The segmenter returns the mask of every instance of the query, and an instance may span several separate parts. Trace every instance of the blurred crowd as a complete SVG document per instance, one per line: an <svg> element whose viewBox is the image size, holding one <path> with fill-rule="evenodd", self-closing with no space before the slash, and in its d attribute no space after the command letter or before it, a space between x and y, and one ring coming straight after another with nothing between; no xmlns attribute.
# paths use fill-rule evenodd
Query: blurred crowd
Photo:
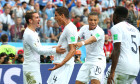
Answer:
<svg viewBox="0 0 140 84"><path fill-rule="evenodd" d="M112 18L113 20L113 13L116 6L122 6L126 7L129 11L129 13L127 21L128 22L133 25L139 29L140 29L140 0L1 0L0 3L0 34L2 45L9 45L4 43L13 42L22 42L22 39L24 31L27 26L24 16L25 16L26 12L35 11L39 13L40 17L40 25L36 30L38 33L40 37L41 42L50 43L57 43L61 34L63 31L64 27L58 25L54 18L55 14L55 9L58 7L64 6L68 8L69 10L70 15L70 19L76 26L78 30L79 31L82 26L88 24L88 17L87 17L89 13L94 11L98 13L99 15L99 24L98 24L105 32L105 41L104 50L105 54L108 59L108 63L110 58L110 55L113 49L112 40L110 29L113 25ZM0 55L0 64L4 63L8 64L13 63L22 63L24 59L23 58L23 50L19 50L20 54L19 55L17 50L16 53L3 53L3 51ZM52 63L53 61L53 56L45 56L41 55L41 63ZM81 51L77 51L75 55L75 62L78 63L83 63L83 61L79 60L81 56ZM2 35L3 35L7 36L7 40L3 42L2 41Z"/></svg>

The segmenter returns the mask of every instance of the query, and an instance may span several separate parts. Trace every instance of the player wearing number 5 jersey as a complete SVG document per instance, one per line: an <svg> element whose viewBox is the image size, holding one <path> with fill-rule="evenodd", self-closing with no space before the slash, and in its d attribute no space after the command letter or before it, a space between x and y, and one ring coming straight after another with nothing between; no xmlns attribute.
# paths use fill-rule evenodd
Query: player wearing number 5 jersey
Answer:
<svg viewBox="0 0 140 84"><path fill-rule="evenodd" d="M139 53L140 39L140 35L138 29L133 26L125 21L126 17L127 19L128 10L124 7L117 7L115 10L113 17L113 21L115 25L111 28L112 37L113 37L114 48L113 52L111 56L112 60L112 64L110 74L107 82L108 84L112 84L112 82L115 82L115 84L131 84L138 74L139 70Z"/></svg>
<svg viewBox="0 0 140 84"><path fill-rule="evenodd" d="M82 47L80 46L85 45L86 49L86 54L87 54L86 58L86 62L82 65L78 73L76 80L76 84L83 84L88 83L91 79L91 84L100 84L104 71L104 70L106 66L106 58L103 50L104 42L104 31L97 25L99 20L98 18L98 14L96 12L92 12L90 13L89 13L88 17L88 21L89 25L86 25L82 27L78 33L79 33L79 35L80 39L83 35L85 37L84 41L79 42L75 45L77 45L77 47Z"/></svg>

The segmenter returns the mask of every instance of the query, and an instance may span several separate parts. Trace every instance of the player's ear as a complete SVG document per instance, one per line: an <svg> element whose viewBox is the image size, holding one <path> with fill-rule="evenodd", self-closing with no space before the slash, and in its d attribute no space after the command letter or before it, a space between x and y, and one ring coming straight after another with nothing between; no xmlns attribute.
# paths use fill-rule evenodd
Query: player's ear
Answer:
<svg viewBox="0 0 140 84"><path fill-rule="evenodd" d="M29 23L32 23L32 21L33 20L29 19Z"/></svg>

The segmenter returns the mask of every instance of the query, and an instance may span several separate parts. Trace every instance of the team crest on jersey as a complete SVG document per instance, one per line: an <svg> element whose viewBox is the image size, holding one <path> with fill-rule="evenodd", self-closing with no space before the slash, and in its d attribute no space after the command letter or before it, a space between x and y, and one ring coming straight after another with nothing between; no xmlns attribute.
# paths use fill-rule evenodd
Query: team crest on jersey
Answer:
<svg viewBox="0 0 140 84"><path fill-rule="evenodd" d="M95 36L96 36L97 39L99 36L100 36L98 32Z"/></svg>
<svg viewBox="0 0 140 84"><path fill-rule="evenodd" d="M118 40L118 34L114 34L114 36L113 34L114 40Z"/></svg>
<svg viewBox="0 0 140 84"><path fill-rule="evenodd" d="M75 36L74 36L72 37L71 38L71 42L75 42Z"/></svg>

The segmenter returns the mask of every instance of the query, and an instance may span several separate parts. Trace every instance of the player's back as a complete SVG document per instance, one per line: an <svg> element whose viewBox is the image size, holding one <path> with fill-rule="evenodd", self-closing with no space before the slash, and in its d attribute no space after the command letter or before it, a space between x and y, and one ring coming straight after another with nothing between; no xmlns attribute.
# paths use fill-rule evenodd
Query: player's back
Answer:
<svg viewBox="0 0 140 84"><path fill-rule="evenodd" d="M140 43L139 39L140 41L139 36L139 32L135 27L130 24L126 22L121 22L117 24L111 29L112 33L113 31L115 32L119 32L115 34L116 33L113 33L114 41L113 39L114 43L116 39L116 42L121 42L120 53L118 64L116 70L116 71L120 71L127 74L133 75L137 75L139 70L139 41Z"/></svg>

